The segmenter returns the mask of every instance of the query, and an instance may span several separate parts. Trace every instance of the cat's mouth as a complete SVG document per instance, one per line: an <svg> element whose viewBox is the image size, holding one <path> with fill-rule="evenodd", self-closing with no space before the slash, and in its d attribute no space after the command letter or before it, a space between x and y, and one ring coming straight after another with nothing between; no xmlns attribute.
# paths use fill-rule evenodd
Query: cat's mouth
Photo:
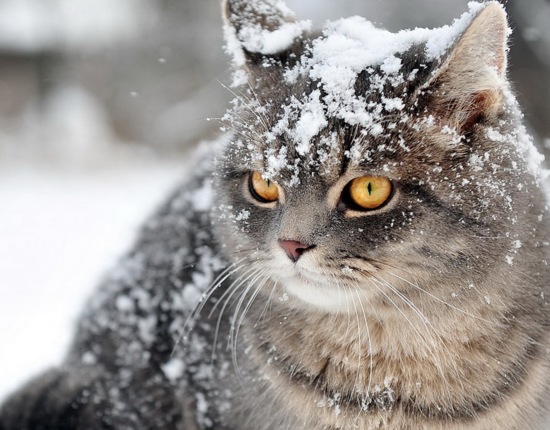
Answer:
<svg viewBox="0 0 550 430"><path fill-rule="evenodd" d="M296 261L292 262L277 248L274 254L274 264L271 268L270 277L292 297L297 299L307 306L332 313L348 312L351 303L357 299L353 291L357 286L352 286L342 277L328 273L319 266L322 257L307 253Z"/></svg>

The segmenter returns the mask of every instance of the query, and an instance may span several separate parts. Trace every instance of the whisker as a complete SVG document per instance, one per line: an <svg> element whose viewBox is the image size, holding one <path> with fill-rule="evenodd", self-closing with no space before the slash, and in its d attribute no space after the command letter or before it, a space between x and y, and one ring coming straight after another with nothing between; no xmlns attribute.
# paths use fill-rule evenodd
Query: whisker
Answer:
<svg viewBox="0 0 550 430"><path fill-rule="evenodd" d="M236 279L233 282L224 292L213 306L208 315L210 319L216 310L220 303L222 303L233 287L236 283L242 281L237 287L238 288L241 284L247 280L242 278L253 271L260 270L253 267L250 267ZM241 265L235 272L241 269L245 265Z"/></svg>
<svg viewBox="0 0 550 430"><path fill-rule="evenodd" d="M349 299L347 294L344 294L345 300L346 298L347 312L346 312L348 319L347 327L346 329L345 336L347 336L350 330L351 321L350 314L350 306ZM341 290L338 281L334 275L333 276L333 277L339 289L340 292Z"/></svg>
<svg viewBox="0 0 550 430"><path fill-rule="evenodd" d="M370 305L370 301L366 295L361 289L358 289L354 291L357 296L362 312L367 332L367 337L369 349L369 377L366 392L369 396L371 391L373 371L373 359L372 342L369 325L366 313L362 302L359 296L359 292L361 292Z"/></svg>
<svg viewBox="0 0 550 430"><path fill-rule="evenodd" d="M261 271L260 269L250 268L232 283L220 298L218 302L215 304L216 306L223 301L224 302L221 309L217 319L213 342L213 355L217 347L217 343L219 335L219 330L221 325L221 321L224 314L225 310L229 304L231 299L241 286L251 278ZM211 314L208 316L211 317Z"/></svg>
<svg viewBox="0 0 550 430"><path fill-rule="evenodd" d="M269 130L268 121L269 123L267 116L260 113L256 112L256 114L260 115L263 119L262 123L265 128L265 132ZM249 90L250 90L258 104L258 105L262 106L261 105L260 101L254 89L250 83L248 83Z"/></svg>
<svg viewBox="0 0 550 430"><path fill-rule="evenodd" d="M218 79L218 82L221 86L232 94L260 121L265 128L265 132L269 130L266 123L263 122L263 120L254 109L251 108L250 104L250 100L244 101L243 98L236 93L230 88L228 87L220 81Z"/></svg>
<svg viewBox="0 0 550 430"><path fill-rule="evenodd" d="M491 322L484 318L470 313L464 310L459 308L444 300L427 291L414 283L390 271L388 271L389 274L403 281L409 285L415 288L424 293L430 297L443 304L463 314L476 319L486 322Z"/></svg>
<svg viewBox="0 0 550 430"><path fill-rule="evenodd" d="M182 341L186 341L195 324L202 309L214 292L224 281L231 274L243 267L237 265L249 257L246 256L236 262L231 264L223 271L218 276L201 296L199 300L195 305L193 309L188 316L182 327L172 350L171 355L172 357L175 352L177 347ZM223 275L229 271L230 273L226 276ZM231 271L234 267L235 269Z"/></svg>
<svg viewBox="0 0 550 430"><path fill-rule="evenodd" d="M237 353L237 338L240 325L242 321L238 321L239 312L246 297L249 291L253 288L255 283L262 275L260 274L261 270L259 269L254 273L254 277L249 283L241 295L236 306L231 323L230 329L230 333L228 341L228 346L231 351L232 359L235 370L237 375L240 381L242 379L242 375L238 366Z"/></svg>
<svg viewBox="0 0 550 430"><path fill-rule="evenodd" d="M448 388L447 378L446 376L438 354L436 353L435 348L436 346L440 346L444 348L448 354L449 358L453 358L441 336L433 326L427 317L417 307L413 302L397 290L395 287L385 280L374 276L377 281L384 284L395 294L408 305L421 321L424 326L434 348L430 348L426 341L425 344L434 359L434 362L446 385ZM439 344L435 344L435 340L429 331L433 331L439 339ZM419 330L409 321L412 327L420 334ZM453 363L456 371L456 364L453 359ZM425 341L428 339L421 335Z"/></svg>
<svg viewBox="0 0 550 430"><path fill-rule="evenodd" d="M426 338L424 336L412 322L400 307L393 301L389 295L385 292L377 285L380 281L376 279L373 279L373 285L387 298L403 317L417 334L418 334L426 347L428 351L431 351L432 349L428 343ZM432 344L432 348L436 345ZM433 343L433 338L432 341Z"/></svg>
<svg viewBox="0 0 550 430"><path fill-rule="evenodd" d="M246 256L228 266L225 270L221 272L211 284L207 291L200 296L199 302L195 306L193 310L190 314L184 325L184 329L191 320L193 325L207 302L217 288L219 288L227 278L240 269L245 265L238 265L250 257Z"/></svg>
<svg viewBox="0 0 550 430"><path fill-rule="evenodd" d="M357 357L358 363L355 378L354 387L358 388L357 387L360 374L361 367L362 353L362 347L361 328L359 318L357 305L353 296L352 291L349 286L348 289L354 307L357 326L357 334L358 338L357 345Z"/></svg>
<svg viewBox="0 0 550 430"><path fill-rule="evenodd" d="M416 284L388 270L386 270L389 274L405 282L411 286L415 288L424 293L435 300L459 312L476 319L482 321L491 323L492 322L480 316L475 315L468 312L455 306L441 298L427 291ZM412 276L415 275L405 269L389 263L379 260L373 260L374 263L389 267L400 271ZM371 271L368 273L372 275ZM480 291L476 289L476 291Z"/></svg>
<svg viewBox="0 0 550 430"><path fill-rule="evenodd" d="M269 278L264 277L263 281L258 285L252 295L241 314L241 315L234 331L234 336L232 344L232 349L234 364L239 374L240 372L238 367L237 356L237 347L239 331L244 319L252 304L257 297L262 288L265 284ZM244 300L249 290L262 275L260 274L251 282L250 286L244 293L242 297ZM236 318L238 315L238 311L240 308L242 303L239 304L235 313Z"/></svg>
<svg viewBox="0 0 550 430"><path fill-rule="evenodd" d="M254 325L254 327L257 327L264 316L266 315L268 307L269 307L273 299L274 295L275 292L278 285L275 281L268 297L261 313L258 319Z"/></svg>

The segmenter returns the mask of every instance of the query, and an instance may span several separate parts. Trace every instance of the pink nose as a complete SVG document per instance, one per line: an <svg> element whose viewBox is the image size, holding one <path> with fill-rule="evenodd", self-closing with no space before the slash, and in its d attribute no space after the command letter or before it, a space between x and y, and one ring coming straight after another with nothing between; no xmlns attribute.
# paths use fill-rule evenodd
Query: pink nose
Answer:
<svg viewBox="0 0 550 430"><path fill-rule="evenodd" d="M293 262L297 262L301 255L307 250L316 246L314 245L307 245L300 242L295 241L291 240L279 240L278 242L280 246L284 249L287 255Z"/></svg>

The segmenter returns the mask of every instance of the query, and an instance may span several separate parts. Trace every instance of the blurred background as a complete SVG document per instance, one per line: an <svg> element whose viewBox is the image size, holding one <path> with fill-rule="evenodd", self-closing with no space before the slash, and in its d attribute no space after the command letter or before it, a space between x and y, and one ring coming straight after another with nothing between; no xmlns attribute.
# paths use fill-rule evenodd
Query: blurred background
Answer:
<svg viewBox="0 0 550 430"><path fill-rule="evenodd" d="M0 0L0 400L24 379L50 365L59 363L69 342L75 318L102 274L130 244L140 223L184 173L189 151L201 140L212 138L218 133L217 120L207 121L222 116L232 95L221 85L229 82L228 58L223 53L219 0ZM510 0L506 4L513 30L510 57L510 75L526 116L526 120L542 152L550 151L550 0ZM312 19L318 28L327 20L359 14L390 30L447 25L468 8L465 0L286 0L299 17Z"/></svg>

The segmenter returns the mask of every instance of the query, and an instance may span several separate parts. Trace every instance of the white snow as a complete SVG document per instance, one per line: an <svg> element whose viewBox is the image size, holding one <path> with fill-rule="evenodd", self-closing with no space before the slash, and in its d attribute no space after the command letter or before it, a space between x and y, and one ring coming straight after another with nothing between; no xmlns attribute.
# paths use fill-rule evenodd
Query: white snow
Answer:
<svg viewBox="0 0 550 430"><path fill-rule="evenodd" d="M0 400L30 377L61 361L70 342L75 322L87 297L94 289L104 271L116 263L117 258L131 245L140 224L177 181L185 168L177 163L151 160L142 164L119 166L83 171L45 169L38 165L0 166L0 199L2 206L0 213L0 328ZM92 363L96 357L82 356L83 363ZM123 308L130 306L129 299L116 304ZM144 322L145 335L150 327Z"/></svg>
<svg viewBox="0 0 550 430"><path fill-rule="evenodd" d="M284 50L305 33L312 30L313 26L310 20L294 21L294 14L283 1L275 0L268 0L261 2L251 0L245 8L249 11L253 9L266 17L266 21L268 20L276 23L275 28L271 31L266 30L257 22L241 20L238 33L235 27L227 23L224 25L225 45L226 52L233 58L233 62L236 67L242 67L245 63L243 48L252 53L275 54Z"/></svg>
<svg viewBox="0 0 550 430"><path fill-rule="evenodd" d="M135 308L134 303L134 302L130 297L126 296L119 296L116 301L116 305L117 309L121 312L125 312L129 313L133 312Z"/></svg>
<svg viewBox="0 0 550 430"><path fill-rule="evenodd" d="M319 90L315 90L310 94L307 102L306 102L301 110L301 115L297 122L295 129L296 137L295 139L299 142L296 148L297 152L302 156L309 152L312 138L316 136L328 123L324 111L324 107L320 99L321 94Z"/></svg>
<svg viewBox="0 0 550 430"><path fill-rule="evenodd" d="M401 61L396 55L406 51L415 45L427 44L425 49L428 61L440 57L451 45L463 31L483 5L473 2L469 4L470 10L464 14L451 25L433 29L419 28L392 33L386 30L378 28L372 23L364 18L356 16L327 23L323 30L323 37L313 42L312 57L304 61L294 73L308 74L314 79L319 79L327 93L323 100L327 106L329 114L346 121L351 125L359 124L367 128L373 127L374 118L369 113L364 98L355 94L354 85L359 73L379 64L383 75L379 83L381 87L388 78L395 86L402 78L398 74L401 68ZM403 106L399 99L385 100L387 110L400 110Z"/></svg>
<svg viewBox="0 0 550 430"><path fill-rule="evenodd" d="M176 357L161 366L163 372L168 379L173 382L178 381L183 375L185 368L185 364L182 359Z"/></svg>
<svg viewBox="0 0 550 430"><path fill-rule="evenodd" d="M213 200L214 196L212 188L210 182L206 182L201 189L195 190L191 198L191 202L196 210L201 211L205 211L212 207Z"/></svg>
<svg viewBox="0 0 550 430"><path fill-rule="evenodd" d="M300 76L319 81L320 89L302 97L298 96L287 101L276 124L264 132L263 138L268 142L280 137L293 141L298 154L305 159L310 152L313 140L328 126L328 118L340 119L352 126L360 125L366 132L374 136L379 135L383 129L379 122L386 114L402 111L406 106L400 97L383 97L381 103L367 103L365 95L355 93L355 83L360 73L366 70L374 72L374 67L380 67L380 73L371 75L371 87L375 90L382 90L388 82L395 87L415 75L402 76L402 63L399 55L414 46L424 46L425 54L428 61L442 57L483 7L482 3L470 2L468 11L450 25L434 29L418 28L393 33L379 28L364 18L357 16L327 22L322 31L322 36L312 42L307 56L303 56L293 68L284 71L284 77L289 85L293 85ZM228 51L233 55L234 63L238 68L244 66L243 48L251 52L271 54L286 48L294 40L310 29L310 23L303 21L284 23L281 17L268 16L278 23L273 31L262 28L258 22L240 22L237 27L226 24L226 42ZM268 177L275 175L283 168L294 172L292 179L283 185L291 187L299 184L296 160L287 159L288 152L284 146L275 151L268 147L264 155L267 162L263 173ZM234 84L246 83L241 68L234 78Z"/></svg>
<svg viewBox="0 0 550 430"><path fill-rule="evenodd" d="M255 53L268 54L275 54L286 49L298 38L308 31L312 31L312 25L311 21L299 21L295 22L290 22L282 24L279 28L273 31L269 31L261 28L259 24L257 25L244 27L239 33L238 36L241 41L243 47L250 52Z"/></svg>

